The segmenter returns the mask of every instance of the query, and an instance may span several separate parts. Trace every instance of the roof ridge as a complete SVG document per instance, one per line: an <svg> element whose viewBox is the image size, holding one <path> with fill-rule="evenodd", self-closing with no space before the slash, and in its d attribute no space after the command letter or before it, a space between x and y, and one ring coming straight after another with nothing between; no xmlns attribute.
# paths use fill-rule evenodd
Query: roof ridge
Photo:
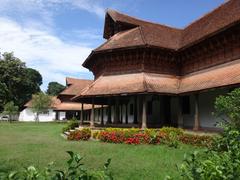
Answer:
<svg viewBox="0 0 240 180"><path fill-rule="evenodd" d="M170 28L176 30L184 30L181 28L173 27L169 25L161 24L156 22L152 22L149 20L145 20L137 18L138 17L128 15L124 13L122 13L118 11L111 9L107 9L107 13L113 18L109 13L112 13L110 12L116 13L120 15L126 16L132 19L145 23L156 25L167 28ZM134 24L139 26L141 25L138 24ZM114 19L112 20L119 21L115 19ZM119 22L121 22L120 20Z"/></svg>
<svg viewBox="0 0 240 180"><path fill-rule="evenodd" d="M203 19L209 16L215 12L216 11L223 7L227 4L231 2L232 1L234 0L229 0L227 1L226 1L221 4L209 12L206 12L206 13L202 15L198 18L195 20L191 22L183 28L183 31L187 29L189 27Z"/></svg>
<svg viewBox="0 0 240 180"><path fill-rule="evenodd" d="M139 28L140 34L144 44L147 45L148 44L145 39L145 37L143 33L142 26L137 27Z"/></svg>

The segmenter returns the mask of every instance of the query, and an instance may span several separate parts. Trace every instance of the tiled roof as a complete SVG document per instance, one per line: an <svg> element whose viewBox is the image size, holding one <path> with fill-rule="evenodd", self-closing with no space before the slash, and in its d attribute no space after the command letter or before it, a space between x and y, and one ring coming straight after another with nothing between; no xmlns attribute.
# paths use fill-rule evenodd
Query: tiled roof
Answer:
<svg viewBox="0 0 240 180"><path fill-rule="evenodd" d="M174 28L159 24L145 21L123 14L113 10L108 10L106 14L104 37L108 39L104 44L94 50L93 52L106 50L111 49L125 48L133 46L146 45L169 49L176 50L189 46L218 32L222 30L235 23L239 23L240 19L240 0L230 0L204 16L189 25L185 29L180 29ZM115 24L130 25L125 31L121 31L110 37L109 30L110 29L108 21L110 21L111 19Z"/></svg>
<svg viewBox="0 0 240 180"><path fill-rule="evenodd" d="M179 89L179 93L189 92L192 91L196 91L214 88L217 87L230 86L228 85L240 84L240 60L237 60L232 62L223 64L215 67L206 69L201 71L184 76L181 80Z"/></svg>
<svg viewBox="0 0 240 180"><path fill-rule="evenodd" d="M93 82L93 80L80 79L72 78L67 77L66 80L67 87L58 95L71 95L73 96L79 93L79 91L80 91Z"/></svg>
<svg viewBox="0 0 240 180"><path fill-rule="evenodd" d="M69 102L63 102L59 104L55 107L54 111L55 110L62 111L80 111L81 109L81 103ZM90 104L84 104L83 108L84 110L88 110L92 108L92 105ZM95 104L94 108L99 108L102 106L96 105Z"/></svg>
<svg viewBox="0 0 240 180"><path fill-rule="evenodd" d="M59 99L55 96L53 97L52 98L52 103L51 108L55 110L62 111L80 111L81 109L81 103L71 102L61 102L60 99ZM90 104L84 104L84 110L88 110L92 108L92 105ZM31 100L27 102L24 106L25 107L31 107L32 100ZM102 106L96 105L95 104L95 108L99 108Z"/></svg>
<svg viewBox="0 0 240 180"><path fill-rule="evenodd" d="M56 96L52 96L51 99L52 101L51 108L55 108L60 102L61 104L61 102ZM24 106L25 107L31 107L32 105L32 99L28 101Z"/></svg>
<svg viewBox="0 0 240 180"><path fill-rule="evenodd" d="M218 87L228 86L229 85L240 84L240 59L232 62L210 68L187 75L182 77L150 73L137 73L131 74L109 75L103 75L101 76L89 86L76 96L73 98L75 99L83 97L98 96L116 95L125 94L142 93L151 92L173 94L178 94L196 91Z"/></svg>

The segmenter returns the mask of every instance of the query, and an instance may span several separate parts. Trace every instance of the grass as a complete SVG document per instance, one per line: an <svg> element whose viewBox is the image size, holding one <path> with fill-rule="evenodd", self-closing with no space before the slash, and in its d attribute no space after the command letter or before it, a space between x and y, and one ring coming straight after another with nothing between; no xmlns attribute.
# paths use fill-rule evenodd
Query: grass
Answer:
<svg viewBox="0 0 240 180"><path fill-rule="evenodd" d="M60 136L61 130L64 124L56 123L0 123L0 170L14 170L31 165L41 168L45 167L49 162L54 161L58 168L64 168L67 160L68 156L65 152L69 150L76 152L83 156L85 165L92 169L100 169L108 158L113 159L110 168L115 179L129 179L133 180L146 179L164 179L165 175L170 175L176 179L180 179L176 169L176 165L181 163L183 159L184 153L189 153L199 148L197 148L192 146L182 145L177 149L172 148L162 145L140 145L110 144L92 141L84 142L67 141Z"/></svg>

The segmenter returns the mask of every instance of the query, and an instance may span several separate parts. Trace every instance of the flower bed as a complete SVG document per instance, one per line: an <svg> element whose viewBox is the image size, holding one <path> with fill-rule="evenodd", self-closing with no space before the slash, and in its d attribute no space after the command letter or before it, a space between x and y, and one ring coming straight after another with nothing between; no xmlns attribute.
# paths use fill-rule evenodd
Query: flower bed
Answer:
<svg viewBox="0 0 240 180"><path fill-rule="evenodd" d="M213 141L213 137L212 136L200 135L186 134L184 134L180 136L179 139L182 143L187 144L189 144L197 146L205 146L209 147L211 146Z"/></svg>
<svg viewBox="0 0 240 180"><path fill-rule="evenodd" d="M99 133L99 140L104 142L115 143L135 144L158 144L163 143L161 144L166 144L172 140L170 131L167 132L155 129L148 129L144 130L132 128L133 129L116 129L110 128L112 129L107 129ZM174 130L176 129L175 127Z"/></svg>
<svg viewBox="0 0 240 180"><path fill-rule="evenodd" d="M85 141L90 139L91 137L91 130L89 128L85 128L81 130L77 130L70 132L70 134L68 136L68 140L85 140Z"/></svg>
<svg viewBox="0 0 240 180"><path fill-rule="evenodd" d="M113 143L132 144L138 145L139 144L166 144L172 147L177 147L180 142L184 144L188 144L198 146L207 146L207 147L211 146L213 140L213 136L200 135L196 135L184 133L183 129L178 128L168 127L164 127L160 129L147 129L143 130L136 128L107 128L103 130L99 131L92 131L92 139L97 139L103 142ZM91 130L86 128L85 129L79 130L72 132L68 135L68 140L89 140L91 136Z"/></svg>
<svg viewBox="0 0 240 180"><path fill-rule="evenodd" d="M179 128L167 127L163 127L163 128L156 130L158 129L149 129L143 130L134 128L132 129L126 129L108 128L102 131L98 132L98 136L97 136L101 142L115 143L136 144L168 144L166 145L177 147L179 142L180 142L184 144L189 144L199 146L210 146L213 140L213 136L185 134L183 130Z"/></svg>

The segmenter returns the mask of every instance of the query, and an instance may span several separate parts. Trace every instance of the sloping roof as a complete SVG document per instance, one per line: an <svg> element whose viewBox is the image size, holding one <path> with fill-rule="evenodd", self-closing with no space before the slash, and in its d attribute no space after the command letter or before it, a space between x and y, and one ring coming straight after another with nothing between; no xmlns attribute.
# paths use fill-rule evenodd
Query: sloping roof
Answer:
<svg viewBox="0 0 240 180"><path fill-rule="evenodd" d="M141 32L140 27L135 27L137 28L133 28L133 29L120 32L111 37L107 42L107 43L102 44L102 45L95 49L95 51L98 51L107 49L122 48L127 47L138 46L145 45L145 43L141 34Z"/></svg>
<svg viewBox="0 0 240 180"><path fill-rule="evenodd" d="M219 87L227 86L236 84L240 84L240 60L236 60L236 61L231 62L220 65L210 68L194 73L188 75L183 77L180 82L179 90L179 94L180 93L203 90L208 89Z"/></svg>
<svg viewBox="0 0 240 180"><path fill-rule="evenodd" d="M192 23L185 28L182 34L182 41L180 45L180 48L186 46L188 46L193 43L205 38L222 30L237 22L238 24L240 21L240 1L238 0L230 0L228 1L212 11L201 18Z"/></svg>
<svg viewBox="0 0 240 180"><path fill-rule="evenodd" d="M60 99L59 99L55 96L53 97L52 98L52 104L50 108L51 108L58 111L80 111L81 109L81 103L71 102L61 102ZM90 104L84 104L83 108L85 109L83 110L88 110L92 108L92 105ZM25 107L31 107L32 99L31 100L27 102L24 106ZM102 106L98 105L95 105L94 108L99 108Z"/></svg>
<svg viewBox="0 0 240 180"><path fill-rule="evenodd" d="M240 59L232 62L210 68L187 75L181 77L168 75L149 73L143 73L125 74L117 75L101 76L89 86L84 89L84 90L73 98L76 99L83 97L98 96L117 95L124 94L143 93L150 92L172 94L178 94L220 87L237 84L240 84Z"/></svg>
<svg viewBox="0 0 240 180"><path fill-rule="evenodd" d="M62 102L55 96L52 96L51 99L52 103L51 104L51 108L54 108L60 103ZM24 106L25 107L31 107L32 105L32 99L28 101Z"/></svg>
<svg viewBox="0 0 240 180"><path fill-rule="evenodd" d="M54 110L61 111L80 111L81 109L81 103L69 102L63 102L61 103L57 106L56 106ZM83 108L84 110L88 110L92 108L92 105L90 104L84 104ZM96 105L95 104L94 108L99 108L102 106Z"/></svg>
<svg viewBox="0 0 240 180"><path fill-rule="evenodd" d="M154 46L167 49L176 50L189 46L218 32L226 28L235 23L240 23L240 0L230 0L204 16L189 25L183 29L179 29L159 24L141 20L118 12L113 10L108 10L106 14L104 32L104 37L108 39L104 44L97 48L93 52L103 51L110 49L116 49L126 47L142 45ZM115 32L115 34L111 37L110 31L112 22L120 26L120 30ZM121 29L124 25L126 28Z"/></svg>
<svg viewBox="0 0 240 180"><path fill-rule="evenodd" d="M73 96L77 94L80 91L93 82L93 80L80 79L72 78L67 77L66 80L67 87L58 95L69 95Z"/></svg>

